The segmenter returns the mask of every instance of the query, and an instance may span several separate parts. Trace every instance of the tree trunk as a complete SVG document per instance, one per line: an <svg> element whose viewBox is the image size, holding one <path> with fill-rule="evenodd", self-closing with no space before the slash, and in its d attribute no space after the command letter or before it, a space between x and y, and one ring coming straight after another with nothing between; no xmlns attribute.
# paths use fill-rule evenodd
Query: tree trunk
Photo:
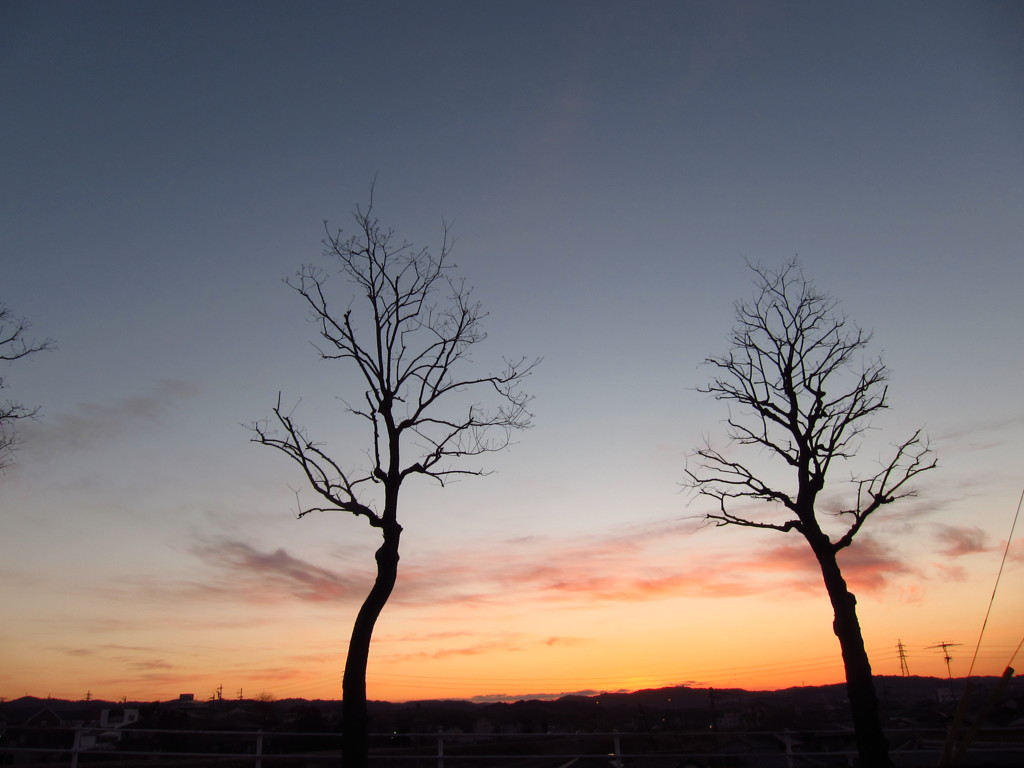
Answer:
<svg viewBox="0 0 1024 768"><path fill-rule="evenodd" d="M870 665L856 611L856 598L848 589L836 559L836 553L830 544L821 547L819 542L811 542L822 572L823 578L834 612L833 630L839 641L845 669L847 688L859 757L859 765L865 768L892 768L887 739L882 728L879 706Z"/></svg>
<svg viewBox="0 0 1024 768"><path fill-rule="evenodd" d="M374 584L359 610L352 629L343 678L343 737L342 760L343 768L368 768L368 743L369 723L366 690L366 673L371 640L375 623L388 599L396 582L399 557L398 547L401 527L396 524L390 529L384 528L384 541L376 552L377 572Z"/></svg>

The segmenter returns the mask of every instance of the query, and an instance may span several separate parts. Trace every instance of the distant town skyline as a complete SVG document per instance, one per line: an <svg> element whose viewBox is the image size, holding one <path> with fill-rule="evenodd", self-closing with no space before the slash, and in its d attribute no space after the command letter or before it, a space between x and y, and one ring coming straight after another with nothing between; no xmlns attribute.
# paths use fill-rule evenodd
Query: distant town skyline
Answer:
<svg viewBox="0 0 1024 768"><path fill-rule="evenodd" d="M890 407L865 437L859 459L868 466L921 426L940 463L916 484L921 494L873 518L843 558L876 674L900 674L899 641L912 675L967 674L1024 484L1021 330L1024 326L1024 7L1017 3L599 2L250 2L11 2L0 5L0 254L0 301L57 347L4 368L5 396L41 409L0 482L0 695L153 700L241 689L283 697L339 698L346 639L373 566L374 532L342 513L294 518L303 480L283 458L252 443L245 425L268 416L279 394L343 462L361 462L367 441L338 398L359 399L359 382L342 366L318 360L304 306L280 281L321 257L324 227L347 229L374 182L376 212L398 237L436 249L448 222L458 269L489 314L476 364L491 370L506 356L544 359L529 383L535 426L486 464L494 474L441 487L415 483L403 495L403 551L397 588L377 627L368 674L370 698L394 701L625 690L680 684L761 689L839 682L843 671L820 576L801 542L775 533L701 526L705 503L682 490L687 459L706 437L722 444L726 411L696 390L711 374L701 361L727 351L735 301L752 295L751 263L775 268L791 258L865 330L891 370ZM973 673L1000 675L1024 635L1024 533L1016 529ZM351 287L332 277L336 303L347 303ZM828 500L841 509L843 474Z"/></svg>

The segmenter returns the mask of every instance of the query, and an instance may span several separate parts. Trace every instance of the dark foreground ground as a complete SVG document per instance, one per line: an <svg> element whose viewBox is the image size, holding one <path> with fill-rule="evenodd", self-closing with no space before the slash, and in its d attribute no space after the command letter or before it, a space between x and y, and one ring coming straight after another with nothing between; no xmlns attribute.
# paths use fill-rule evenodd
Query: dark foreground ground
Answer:
<svg viewBox="0 0 1024 768"><path fill-rule="evenodd" d="M642 691L483 704L464 701L372 702L373 764L379 768L484 768L719 768L852 765L853 740L843 685L760 692L679 687ZM337 701L263 700L135 702L67 701L28 697L0 703L0 764L97 768L311 768L338 764L342 707ZM898 766L937 766L967 682L915 677L879 677L878 684L887 730ZM1013 677L1000 687L996 678L973 678L956 741L964 749L955 764L977 766L1024 766L1024 681Z"/></svg>

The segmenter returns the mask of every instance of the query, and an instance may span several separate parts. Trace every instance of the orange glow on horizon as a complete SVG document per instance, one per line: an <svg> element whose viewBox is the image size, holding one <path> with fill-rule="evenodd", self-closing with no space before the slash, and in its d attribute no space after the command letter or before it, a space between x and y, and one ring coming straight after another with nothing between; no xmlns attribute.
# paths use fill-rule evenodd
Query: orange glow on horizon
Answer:
<svg viewBox="0 0 1024 768"><path fill-rule="evenodd" d="M844 676L830 609L812 562L794 540L707 536L683 559L676 552L687 531L670 519L562 542L535 538L529 551L514 548L498 559L471 545L409 555L398 587L376 626L368 671L368 696L393 702L443 698L500 700L671 687L765 690L843 682ZM5 628L13 640L6 670L0 671L0 694L10 699L26 694L73 699L169 700L186 691L206 699L219 688L233 696L340 699L346 639L367 574L358 568L343 572L326 557L317 562L280 548L266 550L237 539L207 538L198 548L202 579L126 586L139 597L130 616L105 593L65 605L58 631L32 636L25 623ZM911 675L945 677L948 670L936 643L955 642L950 670L956 678L967 674L985 607L977 599L990 578L966 576L980 546L969 530L947 526L940 529L944 550L935 562L920 556L912 565L882 538L865 537L845 559L873 669L877 675L900 675L897 641L904 642ZM1021 637L1021 592L1003 586L973 671L975 675L1001 675ZM12 593L10 611L30 616L34 599L31 588ZM1020 564L1011 558L1004 579L1019 579Z"/></svg>
<svg viewBox="0 0 1024 768"><path fill-rule="evenodd" d="M368 677L369 698L397 702L429 699L512 700L676 687L765 690L844 683L840 657L833 638L825 637L826 644L787 654L774 648L766 634L764 647L772 651L758 660L750 654L735 657L706 655L707 661L688 664L684 654L660 661L662 648L624 646L595 648L567 664L563 654L539 650L529 653L480 655L469 660L455 655L430 662L390 663L386 660L371 661ZM264 693L278 698L341 699L341 649L335 658L329 656L300 667L268 667L266 658L251 658L241 649L230 668L187 674L161 671L146 673L146 680L134 680L115 669L91 668L84 677L80 665L71 664L37 674L32 681L8 679L0 692L10 700L24 694L78 700L89 691L93 699L147 701L176 699L184 691L206 699L220 686L226 698L252 698ZM946 678L947 672L941 651L929 650L920 640L905 641L911 675ZM974 668L974 676L1001 675L1015 647L1006 637L997 637L983 647ZM868 648L876 675L893 676L901 674L896 643ZM953 677L965 676L973 650L965 645L954 648ZM81 680L77 686L69 686L67 680ZM624 662L633 656L635 664Z"/></svg>

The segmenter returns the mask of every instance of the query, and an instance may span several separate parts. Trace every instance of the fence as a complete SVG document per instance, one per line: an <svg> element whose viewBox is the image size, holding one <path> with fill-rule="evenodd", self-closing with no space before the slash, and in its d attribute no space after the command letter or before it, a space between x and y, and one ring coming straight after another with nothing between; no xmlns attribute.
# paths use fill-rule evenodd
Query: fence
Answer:
<svg viewBox="0 0 1024 768"><path fill-rule="evenodd" d="M565 768L771 768L854 765L855 754L850 731L783 731L703 731L624 733L556 733L536 734L396 733L371 735L371 764L376 768ZM10 726L0 732L0 765L30 765L36 768L128 768L144 765L150 768L317 768L340 760L341 735L337 733L309 733L78 727L37 728ZM964 764L978 766L1024 765L1024 732L1018 729L987 729L978 735ZM908 768L937 765L946 733L935 729L905 729L888 731L896 765Z"/></svg>

